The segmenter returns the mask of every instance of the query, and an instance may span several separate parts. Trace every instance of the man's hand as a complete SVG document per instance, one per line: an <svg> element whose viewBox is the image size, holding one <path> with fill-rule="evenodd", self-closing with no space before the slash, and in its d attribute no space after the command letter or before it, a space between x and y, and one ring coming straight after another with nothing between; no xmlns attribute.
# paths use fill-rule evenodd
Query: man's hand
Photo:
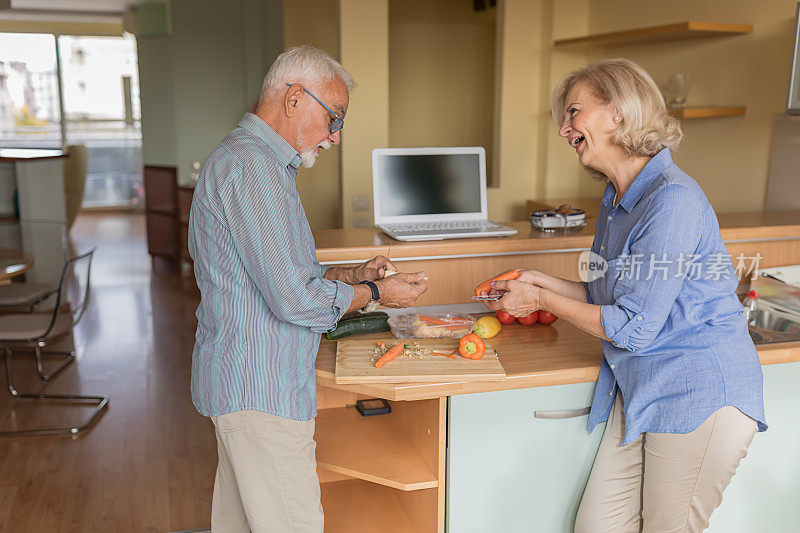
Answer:
<svg viewBox="0 0 800 533"><path fill-rule="evenodd" d="M526 316L533 312L541 309L541 293L543 289L528 282L516 280L502 281L492 282L492 287L493 291L508 291L499 301L488 301L484 302L490 310L495 310L501 309L516 317L521 317Z"/></svg>
<svg viewBox="0 0 800 533"><path fill-rule="evenodd" d="M375 281L383 278L386 270L390 270L397 271L397 269L389 259L384 256L379 255L359 266L353 269L353 284L358 283L365 280L370 281Z"/></svg>
<svg viewBox="0 0 800 533"><path fill-rule="evenodd" d="M416 274L399 274L375 281L381 295L381 305L388 307L400 308L412 306L418 297L427 290L427 284L423 279L425 275L424 271ZM393 268L387 264L388 268Z"/></svg>
<svg viewBox="0 0 800 533"><path fill-rule="evenodd" d="M397 270L394 264L387 258L383 256L376 256L376 257L356 267L332 267L326 270L324 277L325 279L341 281L354 286L362 281L375 281L383 278L386 270Z"/></svg>

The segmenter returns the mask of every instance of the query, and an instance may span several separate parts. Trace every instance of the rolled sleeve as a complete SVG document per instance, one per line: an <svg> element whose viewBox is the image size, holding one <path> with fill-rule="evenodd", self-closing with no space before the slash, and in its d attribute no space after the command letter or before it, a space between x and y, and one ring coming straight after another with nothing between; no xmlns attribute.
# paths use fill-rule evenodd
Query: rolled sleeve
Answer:
<svg viewBox="0 0 800 533"><path fill-rule="evenodd" d="M609 271L607 275L618 275L613 291L614 304L601 306L601 320L606 336L610 338L615 346L633 352L645 348L651 344L663 327L689 273L688 265L697 259L695 255L698 247L705 213L694 195L682 185L669 184L653 195L653 199L648 207L649 216L637 230L631 242L628 269L640 257L639 269L626 272L623 276Z"/></svg>
<svg viewBox="0 0 800 533"><path fill-rule="evenodd" d="M318 333L327 333L335 329L338 321L347 311L354 298L355 292L355 288L341 281L334 281L333 284L326 284L323 289L327 297L332 301L331 308L331 315L334 319L331 323L310 327L311 331Z"/></svg>
<svg viewBox="0 0 800 533"><path fill-rule="evenodd" d="M641 340L644 317L642 314L632 314L630 310L618 305L605 305L601 307L601 323L606 334L611 340L612 344L620 348L630 351L634 351L638 347Z"/></svg>

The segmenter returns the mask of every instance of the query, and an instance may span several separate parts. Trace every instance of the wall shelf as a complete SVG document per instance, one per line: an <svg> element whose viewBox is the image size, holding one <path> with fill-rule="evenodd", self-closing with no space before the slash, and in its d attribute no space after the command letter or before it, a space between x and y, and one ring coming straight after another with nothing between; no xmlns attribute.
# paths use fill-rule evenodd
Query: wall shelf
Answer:
<svg viewBox="0 0 800 533"><path fill-rule="evenodd" d="M746 112L746 107L742 106L730 106L726 107L690 107L682 109L673 109L669 111L671 115L681 119L711 118L720 117L726 117L744 115Z"/></svg>
<svg viewBox="0 0 800 533"><path fill-rule="evenodd" d="M619 31L595 34L582 37L556 40L553 45L557 47L576 46L613 46L657 42L752 33L753 26L749 24L741 24L694 21L685 22Z"/></svg>
<svg viewBox="0 0 800 533"><path fill-rule="evenodd" d="M404 491L410 491L438 487L438 480L407 435L398 426L394 413L363 418L354 408L344 408L319 409L316 421L317 463L320 468Z"/></svg>
<svg viewBox="0 0 800 533"><path fill-rule="evenodd" d="M415 529L409 520L393 490L389 488L359 480L344 480L324 483L320 484L322 505L325 511L325 531L355 533L370 533L378 531L388 533L414 533ZM371 444L366 441L363 445Z"/></svg>

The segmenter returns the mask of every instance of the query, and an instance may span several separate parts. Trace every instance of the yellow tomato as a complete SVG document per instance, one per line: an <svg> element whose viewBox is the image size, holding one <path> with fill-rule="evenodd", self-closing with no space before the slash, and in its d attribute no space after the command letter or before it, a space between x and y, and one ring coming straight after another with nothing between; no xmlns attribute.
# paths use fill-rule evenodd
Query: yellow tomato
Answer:
<svg viewBox="0 0 800 533"><path fill-rule="evenodd" d="M502 328L501 324L497 318L493 316L487 316L478 320L475 324L472 330L477 335L482 338L490 338L499 333Z"/></svg>

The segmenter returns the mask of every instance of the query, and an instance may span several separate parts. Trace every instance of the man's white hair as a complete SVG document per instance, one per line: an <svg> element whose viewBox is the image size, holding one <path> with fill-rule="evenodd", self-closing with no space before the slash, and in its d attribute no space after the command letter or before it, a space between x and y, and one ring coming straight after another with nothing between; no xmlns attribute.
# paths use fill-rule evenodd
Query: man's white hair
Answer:
<svg viewBox="0 0 800 533"><path fill-rule="evenodd" d="M344 82L348 90L352 90L356 85L355 81L342 65L322 50L306 45L301 45L287 50L278 56L266 75L262 87L261 98L274 95L286 89L286 83L299 84L316 87L321 83L329 81L337 77Z"/></svg>

